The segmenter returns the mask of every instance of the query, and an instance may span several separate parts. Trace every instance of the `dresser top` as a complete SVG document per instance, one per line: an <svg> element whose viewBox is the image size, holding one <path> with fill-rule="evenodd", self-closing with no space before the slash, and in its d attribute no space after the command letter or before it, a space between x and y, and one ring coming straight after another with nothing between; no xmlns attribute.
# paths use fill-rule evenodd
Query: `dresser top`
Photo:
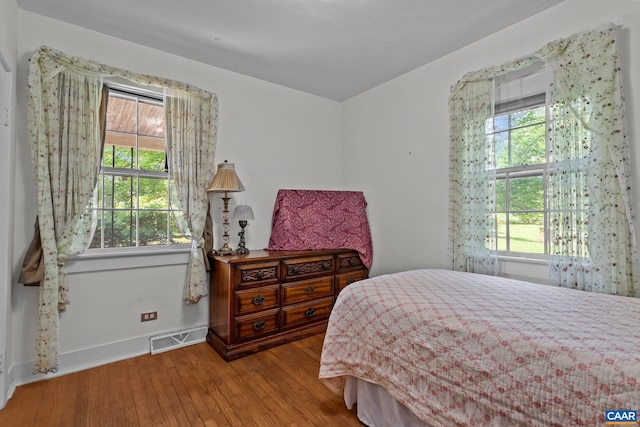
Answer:
<svg viewBox="0 0 640 427"><path fill-rule="evenodd" d="M310 250L297 250L293 251L275 250L253 250L248 254L236 255L224 255L208 254L209 257L219 262L228 263L234 263L250 261L257 261L276 258L281 259L327 255L343 254L344 253L356 252L354 249L343 249Z"/></svg>

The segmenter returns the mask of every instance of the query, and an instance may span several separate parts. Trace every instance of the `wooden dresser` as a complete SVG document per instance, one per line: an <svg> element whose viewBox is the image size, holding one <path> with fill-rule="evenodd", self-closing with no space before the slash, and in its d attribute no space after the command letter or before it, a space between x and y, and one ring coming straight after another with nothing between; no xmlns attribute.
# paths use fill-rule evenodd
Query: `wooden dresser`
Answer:
<svg viewBox="0 0 640 427"><path fill-rule="evenodd" d="M210 318L207 342L227 361L242 357L272 347L325 331L332 307L339 292L349 284L368 277L368 272L356 251L345 249L332 250L286 251L273 251L257 250L245 255L209 256L211 262L210 309Z"/></svg>

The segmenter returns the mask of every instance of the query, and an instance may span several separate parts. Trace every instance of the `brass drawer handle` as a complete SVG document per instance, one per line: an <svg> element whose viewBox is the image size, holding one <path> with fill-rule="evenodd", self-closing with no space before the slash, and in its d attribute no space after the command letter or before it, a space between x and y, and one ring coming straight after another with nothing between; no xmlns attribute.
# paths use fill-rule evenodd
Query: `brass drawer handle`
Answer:
<svg viewBox="0 0 640 427"><path fill-rule="evenodd" d="M349 285L354 283L357 281L354 279L349 279L346 281L346 285Z"/></svg>
<svg viewBox="0 0 640 427"><path fill-rule="evenodd" d="M260 281L261 280L264 278L264 272L261 270L260 269L257 273L257 277Z"/></svg>
<svg viewBox="0 0 640 427"><path fill-rule="evenodd" d="M305 294L309 295L313 293L315 289L315 287L313 286L308 286L305 290Z"/></svg>
<svg viewBox="0 0 640 427"><path fill-rule="evenodd" d="M330 268L330 263L327 261L322 264L322 268L325 270L329 270Z"/></svg>
<svg viewBox="0 0 640 427"><path fill-rule="evenodd" d="M298 274L300 272L300 268L298 266L294 266L296 267L293 267L292 271L294 274Z"/></svg>
<svg viewBox="0 0 640 427"><path fill-rule="evenodd" d="M265 301L266 300L264 296L260 295L256 296L255 296L252 301L254 305L259 306L257 305L262 305Z"/></svg>
<svg viewBox="0 0 640 427"><path fill-rule="evenodd" d="M311 318L315 316L315 310L312 308L310 308L306 310L305 313L304 313L307 318Z"/></svg>
<svg viewBox="0 0 640 427"><path fill-rule="evenodd" d="M266 321L262 320L257 322L256 321L253 325L253 329L256 331L258 331L263 330L266 324Z"/></svg>

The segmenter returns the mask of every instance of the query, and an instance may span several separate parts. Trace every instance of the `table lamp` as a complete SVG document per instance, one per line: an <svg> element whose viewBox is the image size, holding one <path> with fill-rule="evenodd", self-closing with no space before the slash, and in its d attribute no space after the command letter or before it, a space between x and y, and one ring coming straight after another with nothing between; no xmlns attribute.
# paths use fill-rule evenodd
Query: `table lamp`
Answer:
<svg viewBox="0 0 640 427"><path fill-rule="evenodd" d="M250 220L254 220L254 215L251 207L245 204L241 204L236 206L234 210L233 217L234 220L238 220L241 230L238 234L240 238L238 245L238 247L235 252L237 254L246 254L250 253L250 249L246 248L245 235L245 228Z"/></svg>
<svg viewBox="0 0 640 427"><path fill-rule="evenodd" d="M229 222L228 202L230 199L228 195L229 192L238 192L246 190L235 172L235 168L233 163L228 163L225 159L224 163L220 163L216 173L206 192L221 192L225 194L222 198L224 205L222 217L223 219L223 226L222 247L215 251L216 254L224 255L233 253L233 249L229 245L230 238L228 233L230 229Z"/></svg>

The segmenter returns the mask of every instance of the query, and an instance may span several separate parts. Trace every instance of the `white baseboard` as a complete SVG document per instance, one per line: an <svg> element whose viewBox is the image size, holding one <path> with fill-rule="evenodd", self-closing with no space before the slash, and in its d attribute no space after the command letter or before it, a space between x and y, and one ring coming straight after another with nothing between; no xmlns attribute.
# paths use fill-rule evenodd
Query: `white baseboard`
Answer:
<svg viewBox="0 0 640 427"><path fill-rule="evenodd" d="M151 338L159 334L155 333L153 335L143 336L62 354L60 355L58 372L46 374L38 373L33 373L34 363L33 361L21 363L12 367L11 373L11 377L14 378L11 395L17 386L33 382L57 377L118 361L124 360L146 354L150 354L150 342ZM195 344L206 341L205 339L191 341L189 344ZM177 331L167 331L166 333L174 333Z"/></svg>

